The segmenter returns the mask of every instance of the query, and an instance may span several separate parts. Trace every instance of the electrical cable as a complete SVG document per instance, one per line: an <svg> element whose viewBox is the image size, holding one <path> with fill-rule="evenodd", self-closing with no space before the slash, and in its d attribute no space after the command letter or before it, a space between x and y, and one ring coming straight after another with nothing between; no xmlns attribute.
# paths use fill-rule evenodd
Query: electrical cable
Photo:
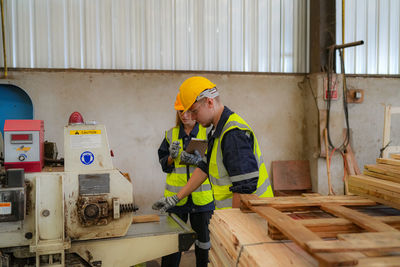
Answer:
<svg viewBox="0 0 400 267"><path fill-rule="evenodd" d="M343 102L344 112L346 124L346 136L344 141L341 147L340 146L340 150L345 151L349 143L350 139L350 135L349 116L348 110L347 93L347 83L345 73L345 68L344 63L343 52L341 48L339 51L341 62L341 67L343 75Z"/></svg>
<svg viewBox="0 0 400 267"><path fill-rule="evenodd" d="M345 72L344 65L344 61L342 51L342 49L339 49L340 58L341 62L341 71L343 75L343 85L342 90L343 94L342 99L343 97L343 107L346 125L346 135L341 145L337 147L334 145L330 137L330 121L331 99L332 86L333 66L333 58L335 50L333 47L329 49L328 63L327 78L327 94L326 98L327 102L327 117L326 124L329 147L333 149L338 149L344 152L349 143L350 139L350 134L349 117L347 99L347 88ZM333 87L337 86L336 85L336 80L334 85L333 83Z"/></svg>

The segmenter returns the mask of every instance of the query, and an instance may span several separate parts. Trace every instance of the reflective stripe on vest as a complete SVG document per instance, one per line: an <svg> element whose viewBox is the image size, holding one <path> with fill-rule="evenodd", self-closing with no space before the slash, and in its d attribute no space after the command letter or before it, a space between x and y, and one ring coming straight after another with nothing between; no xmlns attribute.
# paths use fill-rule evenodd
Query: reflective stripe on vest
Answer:
<svg viewBox="0 0 400 267"><path fill-rule="evenodd" d="M237 182L256 177L259 177L256 191L253 193L260 197L273 197L272 190L265 165L258 143L257 139L249 125L237 114L233 113L229 117L222 130L220 137L215 139L211 154L209 165L209 177L211 182L215 200L216 209L224 209L232 207L232 201L233 193L228 189L232 186L232 182ZM223 159L221 145L221 141L226 132L227 132L235 128L237 128L246 131L253 136L254 142L253 150L259 170L254 172L230 177L223 163Z"/></svg>
<svg viewBox="0 0 400 267"><path fill-rule="evenodd" d="M167 174L166 183L164 194L165 197L176 195L186 184L188 179L187 169L187 165L180 165L180 156L183 149L183 143L182 139L179 139L179 135L180 127L178 126L167 131L165 136L168 144L170 144L175 141L180 141L180 150L178 156L174 161L174 165L175 167L171 173ZM210 183L208 179L206 179L201 186L191 193L192 199L194 204L199 206L208 204L213 201L212 191ZM206 140L207 138L206 129L199 124L199 130L196 138ZM187 201L187 196L178 202L177 206L183 206ZM190 177L196 167L196 166L189 165L189 171Z"/></svg>
<svg viewBox="0 0 400 267"><path fill-rule="evenodd" d="M174 193L178 193L183 187L184 186L174 186L167 184L166 185L166 190L170 191ZM211 185L209 184L203 184L199 186L194 192L210 191L211 193Z"/></svg>

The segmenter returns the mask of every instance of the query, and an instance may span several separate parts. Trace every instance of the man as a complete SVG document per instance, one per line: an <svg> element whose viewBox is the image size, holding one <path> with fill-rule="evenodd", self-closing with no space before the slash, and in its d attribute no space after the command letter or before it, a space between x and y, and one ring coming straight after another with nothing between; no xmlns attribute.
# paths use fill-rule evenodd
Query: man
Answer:
<svg viewBox="0 0 400 267"><path fill-rule="evenodd" d="M260 197L274 197L256 136L248 124L238 115L223 105L215 84L203 77L192 77L183 82L180 88L180 98L185 112L190 112L192 118L205 127L214 126L208 136L207 162L202 161L198 153L193 154L183 153L189 162L193 161L197 166L187 184L174 196L160 199L153 205L153 209L164 211L176 205L179 201L187 196L203 183L209 177L215 201L216 209L226 209L239 206L240 201L239 194L255 194Z"/></svg>

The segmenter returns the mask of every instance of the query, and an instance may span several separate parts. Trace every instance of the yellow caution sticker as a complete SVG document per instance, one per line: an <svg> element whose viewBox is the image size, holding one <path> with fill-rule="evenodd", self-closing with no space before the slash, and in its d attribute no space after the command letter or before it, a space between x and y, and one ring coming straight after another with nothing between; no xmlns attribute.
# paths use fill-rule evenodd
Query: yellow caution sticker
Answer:
<svg viewBox="0 0 400 267"><path fill-rule="evenodd" d="M70 130L70 135L88 135L101 134L101 130Z"/></svg>
<svg viewBox="0 0 400 267"><path fill-rule="evenodd" d="M20 147L16 149L18 151L22 151L26 152L30 150L32 148L30 147Z"/></svg>

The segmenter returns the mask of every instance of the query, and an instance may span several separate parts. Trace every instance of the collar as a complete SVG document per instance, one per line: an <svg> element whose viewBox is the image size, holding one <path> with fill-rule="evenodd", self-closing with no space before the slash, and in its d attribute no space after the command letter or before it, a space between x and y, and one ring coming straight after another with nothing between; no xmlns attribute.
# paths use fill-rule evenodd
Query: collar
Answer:
<svg viewBox="0 0 400 267"><path fill-rule="evenodd" d="M199 131L199 125L196 121L196 123L194 127L190 133L190 137L195 138L197 135ZM180 125L179 135L179 139L183 139L186 135L187 136L186 132L184 130L183 124Z"/></svg>
<svg viewBox="0 0 400 267"><path fill-rule="evenodd" d="M221 135L223 127L225 126L226 122L228 119L234 112L229 109L228 107L224 106L224 109L222 113L218 123L216 127L214 125L213 131L215 128L215 130L212 135L212 137L217 138Z"/></svg>

